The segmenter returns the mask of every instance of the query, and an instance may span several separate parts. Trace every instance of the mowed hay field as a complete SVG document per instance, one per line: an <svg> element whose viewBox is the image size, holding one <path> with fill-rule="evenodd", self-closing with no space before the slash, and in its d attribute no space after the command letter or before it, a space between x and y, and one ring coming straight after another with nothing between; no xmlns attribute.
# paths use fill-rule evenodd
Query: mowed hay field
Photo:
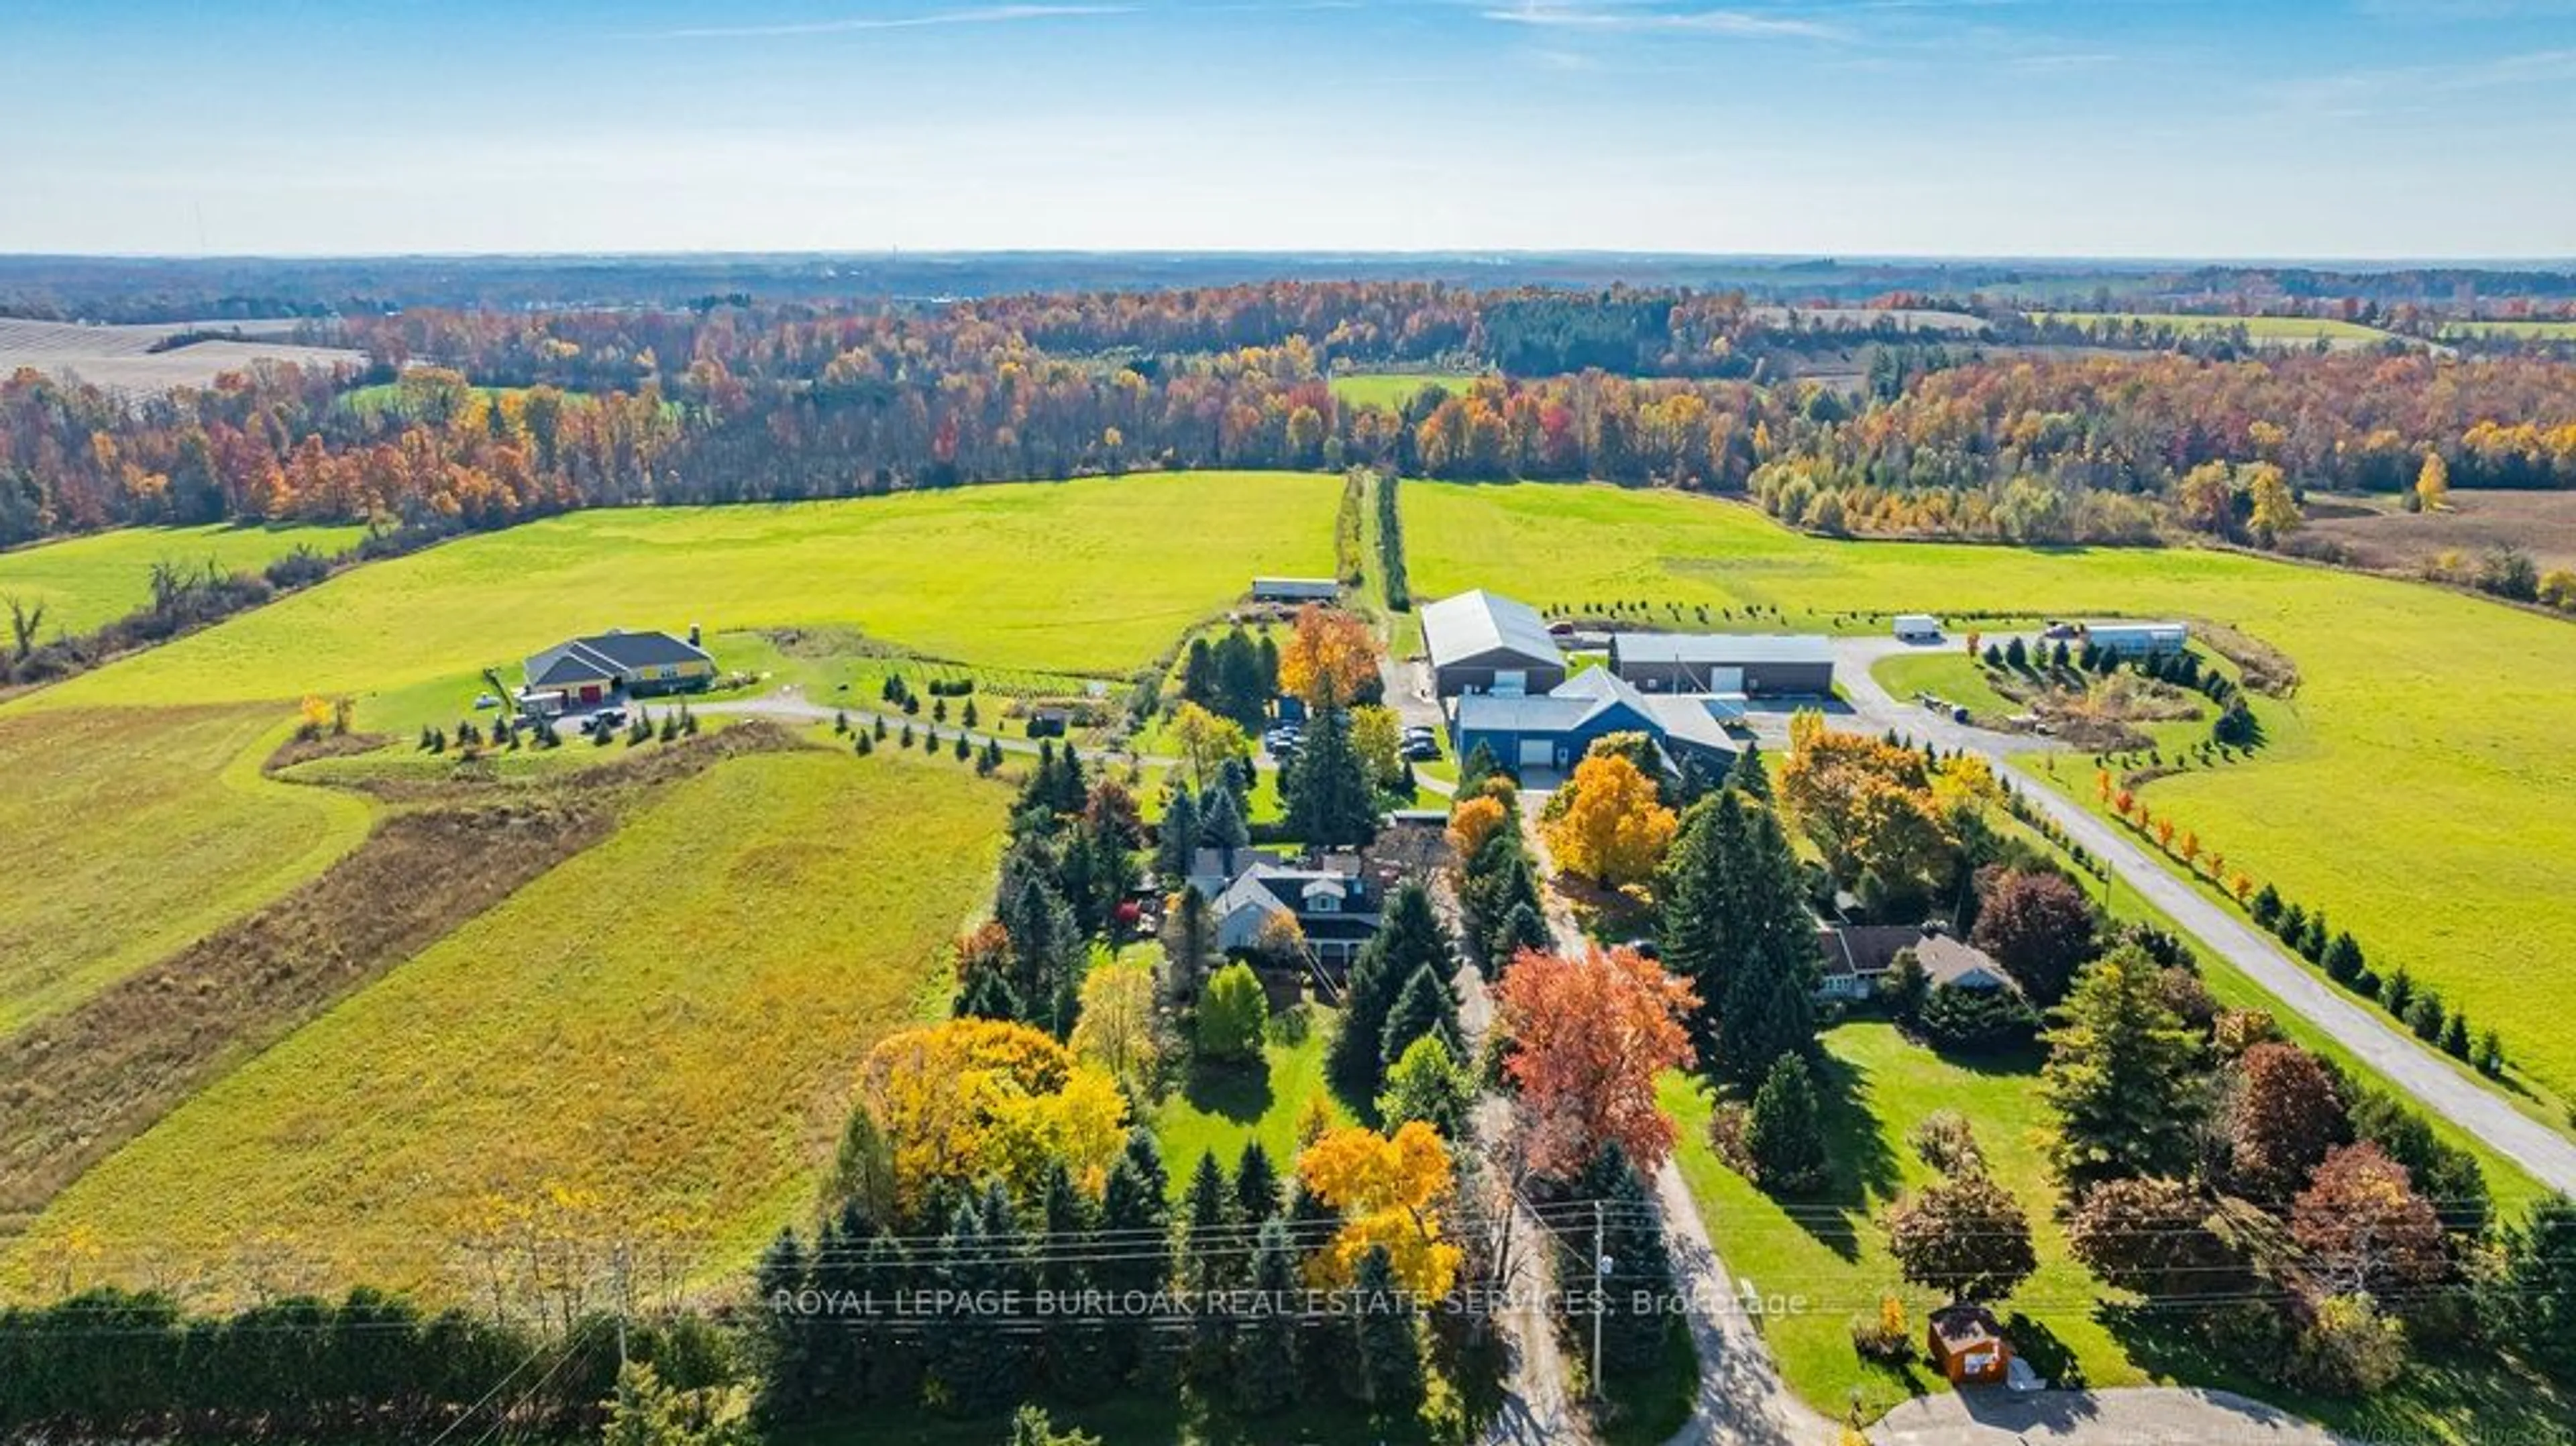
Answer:
<svg viewBox="0 0 2576 1446"><path fill-rule="evenodd" d="M262 778L258 763L290 723L279 709L255 706L197 707L0 713L0 839L9 840L10 864L0 871L0 1036L73 1005L224 922L268 901L359 844L373 808L357 796Z"/></svg>
<svg viewBox="0 0 2576 1446"><path fill-rule="evenodd" d="M1313 574L1329 569L1340 480L1313 474L1193 473L986 486L838 502L590 511L456 540L412 556L368 565L242 618L39 694L39 706L294 698L309 693L373 695L498 666L514 679L520 659L571 634L613 627L724 630L843 623L921 653L997 667L1125 674L1154 656L1194 622L1242 595L1255 572Z"/></svg>
<svg viewBox="0 0 2576 1446"><path fill-rule="evenodd" d="M11 1250L0 1278L19 1288L61 1279L180 1280L231 1299L264 1286L410 1285L437 1299L468 1295L477 1279L465 1244L514 1206L594 1241L612 1235L665 1242L694 1272L741 1266L806 1203L839 1132L856 1064L879 1036L918 1015L946 944L988 887L1009 794L961 765L815 749L734 758L672 789L605 842L560 866L202 1092L57 1197Z"/></svg>
<svg viewBox="0 0 2576 1446"><path fill-rule="evenodd" d="M302 545L328 557L352 546L365 534L361 527L241 527L212 525L195 527L122 529L0 552L0 599L16 597L26 604L46 607L40 637L88 632L146 605L151 599L149 580L153 565L164 561L195 568L211 561L224 572L257 571Z"/></svg>
<svg viewBox="0 0 2576 1446"><path fill-rule="evenodd" d="M2576 758L2565 729L2576 712L2576 626L2426 586L2216 552L2188 550L2034 550L1938 544L1835 542L1794 535L1747 507L1689 495L1606 488L1408 483L1403 492L1410 578L1423 599L1483 584L1541 605L1611 598L1785 607L1791 624L1830 629L1836 612L1997 612L2024 616L2165 615L2225 622L2290 654L2304 678L2296 697L2265 710L2282 724L2257 762L2163 778L2143 796L2249 871L2357 933L2382 971L2401 961L2479 1024L2499 1027L2514 1058L2561 1096L2576 1090L2576 1037L2547 1025L2576 980Z"/></svg>

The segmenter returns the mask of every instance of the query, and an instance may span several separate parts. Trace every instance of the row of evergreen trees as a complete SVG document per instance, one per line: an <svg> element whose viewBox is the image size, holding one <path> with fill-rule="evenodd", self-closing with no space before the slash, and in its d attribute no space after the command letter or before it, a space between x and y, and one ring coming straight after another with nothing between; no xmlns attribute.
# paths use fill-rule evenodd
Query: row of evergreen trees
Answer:
<svg viewBox="0 0 2576 1446"><path fill-rule="evenodd" d="M1354 1292L1321 1311L1304 1291L1307 1260L1340 1229L1339 1216L1284 1175L1257 1143L1247 1146L1233 1173L1202 1154L1175 1212L1164 1163L1149 1131L1136 1130L1095 1202L1058 1161L1035 1202L1017 1201L997 1183L961 1198L932 1198L918 1213L946 1221L937 1233L898 1233L849 1204L807 1244L788 1232L765 1253L758 1275L768 1370L762 1410L773 1424L843 1419L877 1407L928 1407L961 1417L988 1414L1032 1398L1093 1402L1123 1390L1162 1395L1184 1386L1200 1401L1256 1417L1340 1392L1392 1413L1411 1410L1421 1398L1424 1371L1415 1305L1399 1293L1382 1249L1364 1260Z"/></svg>
<svg viewBox="0 0 2576 1446"><path fill-rule="evenodd" d="M1120 907L1139 880L1137 858L1144 831L1133 797L1115 778L1091 779L1077 751L1047 741L1015 802L994 901L994 919L1001 927L1002 949L962 959L957 1014L1025 1021L1063 1037L1072 1029L1090 940L1107 933L1120 918Z"/></svg>
<svg viewBox="0 0 2576 1446"><path fill-rule="evenodd" d="M1279 650L1276 641L1266 632L1257 636L1237 624L1212 643L1204 634L1193 638L1185 651L1180 682L1180 696L1242 726L1248 732L1258 732L1264 725L1278 690Z"/></svg>
<svg viewBox="0 0 2576 1446"><path fill-rule="evenodd" d="M1410 611L1412 604L1406 562L1398 493L1399 479L1393 471L1375 472L1375 498L1378 520L1378 555L1387 606L1397 612Z"/></svg>
<svg viewBox="0 0 2576 1446"><path fill-rule="evenodd" d="M235 1442L252 1439L426 1439L453 1425L481 1435L504 1427L533 1436L560 1437L595 1429L599 1403L613 1391L619 1362L616 1322L595 1316L577 1321L561 1336L452 1309L427 1315L405 1298L362 1287L338 1302L300 1297L265 1303L228 1316L190 1316L166 1296L102 1288L41 1307L0 1312L0 1436L11 1440L148 1438ZM626 1349L678 1387L693 1389L722 1382L732 1374L733 1348L714 1327L694 1315L628 1323Z"/></svg>

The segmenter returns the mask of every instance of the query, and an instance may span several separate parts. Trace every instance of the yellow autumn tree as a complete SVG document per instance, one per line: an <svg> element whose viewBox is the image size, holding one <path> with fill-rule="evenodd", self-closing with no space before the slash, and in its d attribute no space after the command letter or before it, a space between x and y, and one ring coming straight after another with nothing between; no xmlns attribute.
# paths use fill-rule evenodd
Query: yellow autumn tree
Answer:
<svg viewBox="0 0 2576 1446"><path fill-rule="evenodd" d="M2250 523L2256 535L2268 545L2296 531L2304 522L2304 515L2281 469L2270 463L2258 463L2242 470L2249 480L2247 489L2251 504Z"/></svg>
<svg viewBox="0 0 2576 1446"><path fill-rule="evenodd" d="M1451 812L1448 828L1448 840L1456 857L1463 862L1471 858L1507 821L1507 811L1500 800L1485 795L1460 802Z"/></svg>
<svg viewBox="0 0 2576 1446"><path fill-rule="evenodd" d="M2414 492L2421 510L2428 513L2438 510L2445 505L2450 488L2447 463L2438 452L2427 451L2415 483Z"/></svg>
<svg viewBox="0 0 2576 1446"><path fill-rule="evenodd" d="M1193 785L1203 792L1226 765L1249 754L1248 738L1240 724L1218 715L1194 702L1183 701L1173 715L1169 735L1190 770Z"/></svg>
<svg viewBox="0 0 2576 1446"><path fill-rule="evenodd" d="M1299 611L1290 638L1280 653L1279 676L1281 688L1314 708L1347 706L1378 677L1381 655L1376 637L1364 620L1349 612L1312 603Z"/></svg>
<svg viewBox="0 0 2576 1446"><path fill-rule="evenodd" d="M1077 1058L1097 1065L1114 1078L1140 1084L1151 1077L1157 1058L1155 1031L1155 989L1152 965L1144 959L1122 960L1107 956L1105 948L1097 948L1079 991L1080 1014L1067 1044Z"/></svg>
<svg viewBox="0 0 2576 1446"><path fill-rule="evenodd" d="M1070 1050L1041 1031L1013 1021L964 1018L895 1033L873 1048L860 1068L859 1101L875 1121L886 1143L898 1199L909 1211L940 1181L964 1187L999 1174L1026 1198L1034 1198L1049 1158L1061 1156L1087 1189L1098 1190L1124 1141L1125 1101L1110 1076L1097 1066L1078 1063Z"/></svg>
<svg viewBox="0 0 2576 1446"><path fill-rule="evenodd" d="M1588 757L1577 767L1561 811L1544 825L1549 848L1560 867L1614 889L1653 877L1678 828L1675 813L1660 803L1655 784L1626 755L1616 753Z"/></svg>
<svg viewBox="0 0 2576 1446"><path fill-rule="evenodd" d="M1375 784L1400 779L1403 770L1402 743L1402 724L1394 709L1376 704L1351 709L1351 742L1369 779Z"/></svg>
<svg viewBox="0 0 2576 1446"><path fill-rule="evenodd" d="M1345 1217L1342 1229L1309 1263L1310 1282L1320 1289L1349 1285L1371 1248L1386 1249L1397 1280L1406 1290L1429 1299L1447 1295L1464 1253L1444 1239L1437 1203L1450 1189L1450 1157L1438 1134L1422 1121L1407 1121L1389 1137L1359 1126L1333 1129L1320 1136L1299 1155L1297 1169L1306 1188Z"/></svg>

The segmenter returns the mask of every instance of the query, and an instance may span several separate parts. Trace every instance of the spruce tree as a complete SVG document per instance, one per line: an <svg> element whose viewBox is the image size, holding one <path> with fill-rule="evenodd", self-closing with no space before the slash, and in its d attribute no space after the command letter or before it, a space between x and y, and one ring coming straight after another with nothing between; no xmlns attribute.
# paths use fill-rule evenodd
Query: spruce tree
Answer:
<svg viewBox="0 0 2576 1446"><path fill-rule="evenodd" d="M1195 1168L1185 1200L1187 1226L1181 1249L1183 1287L1196 1301L1185 1364L1191 1381L1205 1392L1222 1388L1231 1371L1231 1321L1218 1299L1236 1283L1233 1227L1235 1216L1233 1192L1213 1152L1203 1152Z"/></svg>
<svg viewBox="0 0 2576 1446"><path fill-rule="evenodd" d="M1280 1175L1268 1152L1258 1139L1248 1140L1239 1156L1235 1172L1235 1193L1238 1218L1247 1224L1263 1221L1277 1214L1283 1207Z"/></svg>
<svg viewBox="0 0 2576 1446"><path fill-rule="evenodd" d="M1351 738L1348 709L1326 706L1311 715L1298 751L1280 780L1289 833L1309 844L1321 847L1367 843L1375 834L1378 817L1375 790Z"/></svg>
<svg viewBox="0 0 2576 1446"><path fill-rule="evenodd" d="M1427 966L1416 970L1389 1011L1382 1030L1379 1050L1381 1071L1400 1057L1417 1040L1435 1033L1446 1042L1454 1044L1459 1040L1456 999L1448 982Z"/></svg>
<svg viewBox="0 0 2576 1446"><path fill-rule="evenodd" d="M928 1369L940 1388L936 1394L954 1413L972 1416L994 1410L1016 1398L1016 1384L1009 1369L999 1323L969 1306L959 1305L940 1317L925 1343ZM939 1244L935 1281L954 1300L970 1301L1001 1286L996 1243L988 1239L982 1211L975 1202L958 1205Z"/></svg>
<svg viewBox="0 0 2576 1446"><path fill-rule="evenodd" d="M1416 1326L1416 1312L1409 1298L1398 1290L1388 1251L1382 1246L1371 1247L1360 1264L1355 1283L1356 1340L1361 1396L1377 1414L1402 1419L1409 1418L1420 1407L1425 1377Z"/></svg>
<svg viewBox="0 0 2576 1446"><path fill-rule="evenodd" d="M1236 854L1249 847L1250 837L1240 801L1233 790L1219 787L1205 800L1200 819L1199 836L1202 845L1223 852L1221 867L1231 875L1237 865Z"/></svg>
<svg viewBox="0 0 2576 1446"><path fill-rule="evenodd" d="M1328 1054L1328 1068L1337 1089L1353 1105L1364 1109L1380 1090L1387 1056L1383 1053L1387 1023L1414 974L1426 970L1442 981L1455 973L1456 961L1449 937L1421 884L1406 882L1390 898L1379 933L1363 947L1347 978L1340 1029Z"/></svg>
<svg viewBox="0 0 2576 1446"><path fill-rule="evenodd" d="M1299 1326L1289 1314L1298 1288L1297 1257L1284 1222L1274 1215L1260 1225L1250 1271L1251 1308L1236 1341L1232 1394L1235 1408L1245 1416L1258 1417L1276 1413L1295 1401L1300 1381Z"/></svg>
<svg viewBox="0 0 2576 1446"><path fill-rule="evenodd" d="M1745 1140L1760 1186L1770 1193L1805 1193L1823 1182L1827 1166L1827 1156L1811 1074L1804 1058L1791 1053L1776 1060L1753 1101Z"/></svg>
<svg viewBox="0 0 2576 1446"><path fill-rule="evenodd" d="M1608 1275L1600 1276L1604 1373L1615 1376L1651 1370L1662 1361L1671 1318L1661 1307L1673 1295L1675 1279L1660 1214L1649 1187L1616 1143L1608 1143L1586 1165L1577 1185L1577 1195L1602 1202L1602 1252L1612 1263ZM1560 1280L1578 1281L1594 1274L1590 1260L1575 1258L1560 1261ZM1588 1253L1593 1237L1576 1211L1567 1234Z"/></svg>
<svg viewBox="0 0 2576 1446"><path fill-rule="evenodd" d="M2059 1012L2060 1023L2045 1036L2050 1052L2042 1077L2042 1091L2061 1117L2055 1156L2061 1180L2077 1188L2104 1179L2185 1173L2194 1161L2202 1088L2198 1069L2200 1041L2164 1003L2160 969L2132 944L2086 966Z"/></svg>
<svg viewBox="0 0 2576 1446"><path fill-rule="evenodd" d="M1140 1129L1131 1134L1128 1148L1112 1168L1103 1192L1101 1223L1104 1239L1120 1242L1120 1249L1106 1252L1094 1268L1098 1286L1113 1295L1166 1289L1173 1273L1168 1244L1171 1223L1164 1167L1150 1132ZM1122 1379L1135 1379L1148 1354L1150 1326L1130 1316L1114 1319L1104 1332L1112 1372Z"/></svg>
<svg viewBox="0 0 2576 1446"><path fill-rule="evenodd" d="M1692 981L1701 1001L1690 1022L1703 1067L1717 1080L1748 1089L1758 1086L1781 1055L1811 1053L1815 1035L1813 996L1816 956L1813 926L1804 906L1796 862L1774 813L1731 790L1696 805L1687 816L1665 872L1664 966Z"/></svg>
<svg viewBox="0 0 2576 1446"><path fill-rule="evenodd" d="M1094 1207L1075 1181L1061 1158L1050 1162L1041 1205L1044 1229L1043 1256L1036 1272L1035 1287L1049 1295L1056 1318L1042 1336L1042 1372L1046 1385L1070 1400L1095 1399L1109 1388L1107 1346L1103 1325L1068 1305L1094 1284L1091 1256L1102 1252Z"/></svg>
<svg viewBox="0 0 2576 1446"><path fill-rule="evenodd" d="M1754 798L1767 801L1773 796L1768 770L1757 743L1749 740L1728 773L1725 786Z"/></svg>
<svg viewBox="0 0 2576 1446"><path fill-rule="evenodd" d="M1200 829L1200 813L1197 800L1185 784L1176 784L1157 829L1156 871L1166 890L1177 889L1188 876Z"/></svg>

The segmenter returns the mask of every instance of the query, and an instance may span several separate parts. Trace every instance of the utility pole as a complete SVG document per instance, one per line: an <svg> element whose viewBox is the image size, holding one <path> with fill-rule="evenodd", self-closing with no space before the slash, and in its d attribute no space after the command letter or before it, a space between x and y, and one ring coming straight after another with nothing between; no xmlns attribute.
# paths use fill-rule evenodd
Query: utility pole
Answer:
<svg viewBox="0 0 2576 1446"><path fill-rule="evenodd" d="M628 1320L630 1297L630 1284L628 1246L620 1241L614 1253L614 1285L617 1301L617 1344L621 1375L628 1362Z"/></svg>
<svg viewBox="0 0 2576 1446"><path fill-rule="evenodd" d="M1593 1296L1591 1392L1596 1403L1602 1398L1602 1353L1603 1319L1605 1302L1604 1285L1612 1264L1604 1252L1605 1240L1605 1204L1597 1199L1594 1203L1595 1229L1594 1251L1595 1277Z"/></svg>

